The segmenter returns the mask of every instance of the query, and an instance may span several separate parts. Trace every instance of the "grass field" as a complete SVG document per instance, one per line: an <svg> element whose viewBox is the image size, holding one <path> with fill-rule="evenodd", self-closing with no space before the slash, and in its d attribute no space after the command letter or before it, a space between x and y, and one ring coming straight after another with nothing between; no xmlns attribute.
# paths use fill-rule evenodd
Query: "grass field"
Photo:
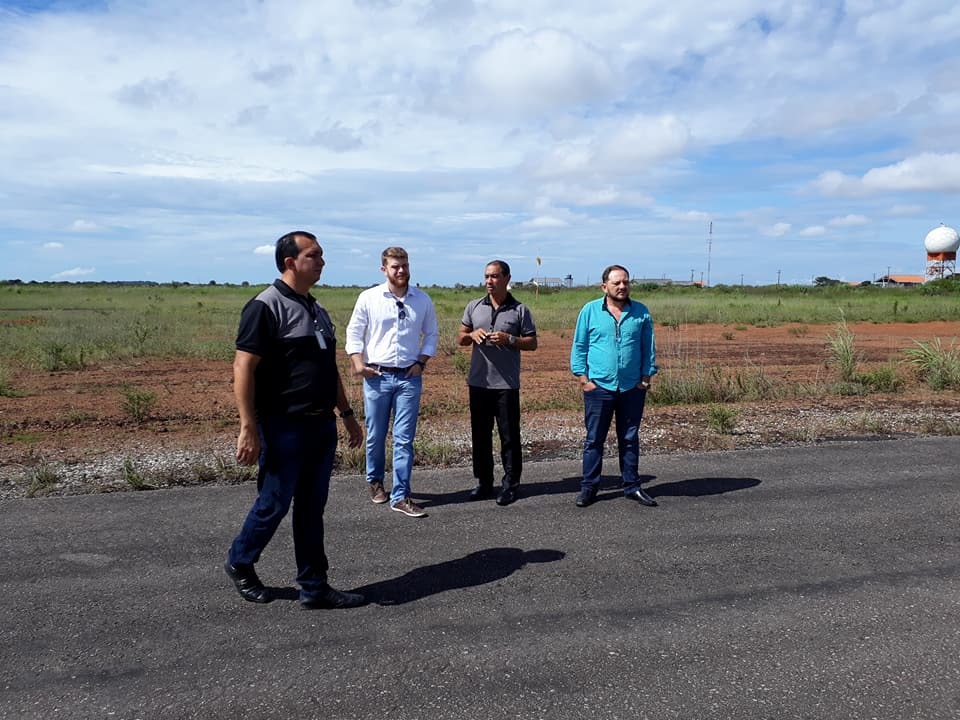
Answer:
<svg viewBox="0 0 960 720"><path fill-rule="evenodd" d="M175 285L140 286L78 283L0 284L0 372L15 369L78 369L109 359L137 357L227 359L231 356L241 306L262 287ZM717 323L738 326L768 327L785 323L829 324L839 322L912 322L960 320L960 283L942 281L915 288L770 286L764 287L721 286L710 288L635 286L632 297L647 303L657 324L675 327L684 324ZM543 289L515 288L514 294L533 309L539 330L561 332L572 329L581 305L599 295L599 288ZM484 292L480 287L446 288L424 288L434 300L441 329L441 352L452 352L461 314L466 303ZM315 293L335 321L340 341L360 287L317 287Z"/></svg>

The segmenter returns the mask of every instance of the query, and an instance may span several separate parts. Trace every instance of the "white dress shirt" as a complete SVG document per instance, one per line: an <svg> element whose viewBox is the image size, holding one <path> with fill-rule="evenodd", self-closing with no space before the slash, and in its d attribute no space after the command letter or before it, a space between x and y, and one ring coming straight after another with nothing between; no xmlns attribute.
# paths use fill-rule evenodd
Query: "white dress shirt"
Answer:
<svg viewBox="0 0 960 720"><path fill-rule="evenodd" d="M436 354L438 339L438 326L432 301L427 294L411 285L402 299L395 298L385 282L360 293L347 326L345 349L348 355L362 352L365 363L390 367L405 368L414 364L421 355L431 357ZM403 303L402 310L397 303ZM401 309L404 317L400 319Z"/></svg>

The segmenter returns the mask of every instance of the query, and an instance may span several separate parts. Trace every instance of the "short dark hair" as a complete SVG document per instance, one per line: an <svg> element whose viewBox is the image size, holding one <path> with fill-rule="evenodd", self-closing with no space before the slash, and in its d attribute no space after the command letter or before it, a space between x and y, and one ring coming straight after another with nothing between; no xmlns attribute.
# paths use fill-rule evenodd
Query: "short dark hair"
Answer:
<svg viewBox="0 0 960 720"><path fill-rule="evenodd" d="M487 263L487 266L495 265L499 266L500 273L504 276L510 276L510 268L508 263L502 260L494 260Z"/></svg>
<svg viewBox="0 0 960 720"><path fill-rule="evenodd" d="M605 268L602 274L602 282L606 283L611 272L619 270L625 273L629 279L630 275L629 271L624 267L618 264L614 264L609 266Z"/></svg>
<svg viewBox="0 0 960 720"><path fill-rule="evenodd" d="M282 273L285 271L285 259L289 257L294 258L298 257L300 250L297 246L297 238L302 237L314 242L318 241L316 236L308 232L299 230L290 232L280 237L276 242L275 259L278 270Z"/></svg>

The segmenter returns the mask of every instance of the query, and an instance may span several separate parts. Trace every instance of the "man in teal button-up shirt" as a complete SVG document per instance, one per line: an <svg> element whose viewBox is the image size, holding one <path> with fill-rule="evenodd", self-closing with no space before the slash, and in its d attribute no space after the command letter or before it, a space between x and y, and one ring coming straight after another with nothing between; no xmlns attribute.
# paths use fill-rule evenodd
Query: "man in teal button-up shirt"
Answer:
<svg viewBox="0 0 960 720"><path fill-rule="evenodd" d="M653 322L646 305L630 299L630 274L623 266L613 265L604 270L602 277L603 297L585 304L578 317L571 352L571 370L579 379L584 395L586 437L583 454L583 478L576 504L581 507L589 506L595 499L601 475L604 444L611 422L615 417L620 467L625 496L644 505L655 506L656 502L641 488L638 470L639 460L639 428L652 375L657 374Z"/></svg>

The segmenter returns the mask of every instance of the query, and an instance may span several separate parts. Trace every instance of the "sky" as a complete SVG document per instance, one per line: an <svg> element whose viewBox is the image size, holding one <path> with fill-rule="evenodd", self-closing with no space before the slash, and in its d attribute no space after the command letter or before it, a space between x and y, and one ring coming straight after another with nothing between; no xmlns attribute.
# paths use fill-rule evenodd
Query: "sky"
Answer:
<svg viewBox="0 0 960 720"><path fill-rule="evenodd" d="M272 244L285 232L300 228L318 234L327 262L322 283L367 285L381 281L380 251L392 245L409 251L413 281L426 285L481 284L484 264L495 257L511 263L513 280L571 276L576 284L597 283L603 267L619 262L636 278L702 279L710 284L810 283L820 275L848 281L870 280L888 273L924 273L924 236L939 224L960 227L960 4L941 0L764 1L542 0L261 0L0 0L0 278L29 280L265 283L276 277Z"/></svg>

